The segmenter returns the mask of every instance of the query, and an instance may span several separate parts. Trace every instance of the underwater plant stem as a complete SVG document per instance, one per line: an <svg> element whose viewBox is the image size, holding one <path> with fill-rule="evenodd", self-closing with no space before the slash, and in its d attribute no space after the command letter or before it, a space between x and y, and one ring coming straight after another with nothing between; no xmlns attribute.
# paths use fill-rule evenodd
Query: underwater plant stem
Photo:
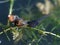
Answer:
<svg viewBox="0 0 60 45"><path fill-rule="evenodd" d="M59 38L60 38L60 35L55 34L51 32L45 31L35 28L30 27L32 28L31 29L39 31L40 33L44 35L49 34L50 34ZM27 28L31 28L29 27L24 27Z"/></svg>
<svg viewBox="0 0 60 45"><path fill-rule="evenodd" d="M8 40L10 41L10 39L5 30L4 31L4 32Z"/></svg>
<svg viewBox="0 0 60 45"><path fill-rule="evenodd" d="M44 31L40 30L40 32L42 32L44 34L50 34L59 38L60 38L60 35L55 34L51 32ZM36 29L35 27L34 29ZM37 30L38 30L38 29L37 28Z"/></svg>
<svg viewBox="0 0 60 45"><path fill-rule="evenodd" d="M10 21L8 19L7 26L10 26Z"/></svg>
<svg viewBox="0 0 60 45"><path fill-rule="evenodd" d="M9 29L6 29L1 32L0 33L1 36L3 33L8 31L12 29L11 28L7 28ZM13 27L12 30L13 30L17 27Z"/></svg>
<svg viewBox="0 0 60 45"><path fill-rule="evenodd" d="M6 32L10 30L10 28L9 28L5 30L4 31ZM1 33L0 31L0 35L4 33L3 31Z"/></svg>
<svg viewBox="0 0 60 45"><path fill-rule="evenodd" d="M35 39L38 39L36 35L33 31L31 31Z"/></svg>
<svg viewBox="0 0 60 45"><path fill-rule="evenodd" d="M10 5L9 14L12 14L13 8L14 0L10 0Z"/></svg>
<svg viewBox="0 0 60 45"><path fill-rule="evenodd" d="M49 34L57 37L60 38L60 35L55 34L51 32L41 30L36 28L28 27L21 27L24 28L29 28L30 29L39 31L40 33L44 35L45 34ZM4 30L6 32L12 29L10 28ZM13 27L12 30L13 30L18 27ZM4 33L3 31L1 33L0 31L0 35Z"/></svg>
<svg viewBox="0 0 60 45"><path fill-rule="evenodd" d="M60 36L51 32L43 32L46 34L50 34L59 38L60 38Z"/></svg>
<svg viewBox="0 0 60 45"><path fill-rule="evenodd" d="M9 15L11 15L13 11L14 0L10 0L10 4ZM10 26L9 19L7 25Z"/></svg>

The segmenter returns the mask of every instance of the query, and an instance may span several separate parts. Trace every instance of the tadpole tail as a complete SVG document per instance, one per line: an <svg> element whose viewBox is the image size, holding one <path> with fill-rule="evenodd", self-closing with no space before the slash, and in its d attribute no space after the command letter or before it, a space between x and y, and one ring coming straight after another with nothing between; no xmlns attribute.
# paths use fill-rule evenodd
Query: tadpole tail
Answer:
<svg viewBox="0 0 60 45"><path fill-rule="evenodd" d="M40 22L49 16L50 15L44 15L44 16L38 19L34 20L28 22L28 26L32 27L36 27Z"/></svg>
<svg viewBox="0 0 60 45"><path fill-rule="evenodd" d="M42 17L37 19L36 21L40 22L48 17L49 17L49 15L46 15L42 16Z"/></svg>

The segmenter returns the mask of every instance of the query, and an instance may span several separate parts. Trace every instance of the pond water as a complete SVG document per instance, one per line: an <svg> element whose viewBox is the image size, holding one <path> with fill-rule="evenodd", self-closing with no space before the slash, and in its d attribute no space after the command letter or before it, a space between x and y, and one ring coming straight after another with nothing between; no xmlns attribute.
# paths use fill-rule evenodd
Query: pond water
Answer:
<svg viewBox="0 0 60 45"><path fill-rule="evenodd" d="M7 24L7 20L9 19L7 17L9 13L9 9L10 7L9 6L10 6L10 2L9 1L6 1L6 2L1 2L5 0L0 0L0 22L3 23L5 25ZM30 0L15 0L14 7L13 7L13 14L19 15L20 16L21 9L19 8L24 7L25 8ZM6 37L6 34L4 33L2 35L0 35L0 45L13 45L12 34L10 32L8 32L8 35L10 37L11 41L8 41L7 37ZM33 5L34 6L37 2L41 2L44 3L44 0L33 0L31 1L30 5ZM3 31L0 26L0 31ZM43 45L46 44L47 45L46 43L48 42L46 42ZM50 26L49 29L51 26ZM48 37L49 38L49 37ZM43 42L44 42L44 41ZM52 41L51 41L52 42ZM22 43L22 42L21 42ZM22 44L23 45L23 44Z"/></svg>

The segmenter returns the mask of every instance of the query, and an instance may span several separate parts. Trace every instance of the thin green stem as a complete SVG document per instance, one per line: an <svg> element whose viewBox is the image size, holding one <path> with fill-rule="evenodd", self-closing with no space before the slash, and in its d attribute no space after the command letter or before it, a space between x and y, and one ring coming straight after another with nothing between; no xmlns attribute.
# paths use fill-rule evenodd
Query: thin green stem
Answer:
<svg viewBox="0 0 60 45"><path fill-rule="evenodd" d="M8 40L10 41L10 39L5 30L4 31L4 32Z"/></svg>
<svg viewBox="0 0 60 45"><path fill-rule="evenodd" d="M12 14L13 10L14 0L10 0L10 4L9 15ZM10 24L9 19L7 25L10 26Z"/></svg>
<svg viewBox="0 0 60 45"><path fill-rule="evenodd" d="M13 4L14 6L14 0L10 0L10 7L9 14L12 14Z"/></svg>
<svg viewBox="0 0 60 45"><path fill-rule="evenodd" d="M39 33L46 34L50 34L59 38L60 38L60 35L55 34L51 32L44 31L36 28L32 28L32 26L31 29L36 30L41 32ZM26 27L26 28L30 28L31 27Z"/></svg>
<svg viewBox="0 0 60 45"><path fill-rule="evenodd" d="M60 38L60 35L54 34L55 33L45 31L38 29L30 27L24 27L22 28L27 28L39 31L43 34L50 34L59 38ZM10 30L12 29L10 28L9 28L4 31L6 32ZM17 27L13 27L12 30L16 28ZM0 32L0 35L4 33L2 32Z"/></svg>

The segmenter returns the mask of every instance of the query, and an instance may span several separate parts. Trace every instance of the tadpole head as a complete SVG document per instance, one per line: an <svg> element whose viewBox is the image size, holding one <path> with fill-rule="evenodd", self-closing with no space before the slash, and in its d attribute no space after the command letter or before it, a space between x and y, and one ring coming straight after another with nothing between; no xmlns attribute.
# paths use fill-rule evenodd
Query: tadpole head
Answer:
<svg viewBox="0 0 60 45"><path fill-rule="evenodd" d="M8 15L8 20L11 22L15 21L14 20L14 15Z"/></svg>

